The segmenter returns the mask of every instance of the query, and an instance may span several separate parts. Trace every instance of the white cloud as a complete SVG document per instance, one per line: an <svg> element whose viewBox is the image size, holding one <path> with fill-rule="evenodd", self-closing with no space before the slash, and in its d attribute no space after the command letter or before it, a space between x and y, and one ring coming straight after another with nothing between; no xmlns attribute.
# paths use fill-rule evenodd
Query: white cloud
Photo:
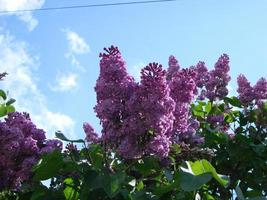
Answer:
<svg viewBox="0 0 267 200"><path fill-rule="evenodd" d="M50 86L53 91L68 91L77 87L77 74L72 74L68 73L70 74L61 75L61 74L57 76L56 81L56 86Z"/></svg>
<svg viewBox="0 0 267 200"><path fill-rule="evenodd" d="M42 7L45 1L46 0L0 0L0 7L1 11L12 11L21 10L34 9L38 9ZM27 24L29 31L31 31L38 25L38 21L32 16L32 12L16 12L12 13L6 13L3 15L14 15L18 16L19 19L27 23Z"/></svg>
<svg viewBox="0 0 267 200"><path fill-rule="evenodd" d="M66 37L68 41L69 47L69 51L74 54L84 54L90 52L90 48L88 44L86 43L84 39L75 32L68 30L66 30Z"/></svg>
<svg viewBox="0 0 267 200"><path fill-rule="evenodd" d="M86 54L90 52L90 47L86 42L84 38L83 38L77 33L68 29L64 29L63 31L66 35L66 39L68 42L68 49L66 54L65 55L66 58L69 59L72 65L83 71L85 71L84 67L82 66L81 65L77 58L78 55L81 55Z"/></svg>
<svg viewBox="0 0 267 200"><path fill-rule="evenodd" d="M26 111L30 113L33 121L37 124L37 126L46 130L48 137L53 137L55 131L60 130L66 133L66 135L73 136L75 123L73 119L68 116L61 113L53 112L49 109L46 102L46 98L43 94L38 87L36 79L35 80L36 74L35 72L38 68L38 58L32 56L28 54L27 49L27 44L23 42L16 41L13 37L8 34L0 34L0 72L8 72L9 74L2 83L1 87L6 90L9 90L9 95L17 100L15 106L18 111Z"/></svg>

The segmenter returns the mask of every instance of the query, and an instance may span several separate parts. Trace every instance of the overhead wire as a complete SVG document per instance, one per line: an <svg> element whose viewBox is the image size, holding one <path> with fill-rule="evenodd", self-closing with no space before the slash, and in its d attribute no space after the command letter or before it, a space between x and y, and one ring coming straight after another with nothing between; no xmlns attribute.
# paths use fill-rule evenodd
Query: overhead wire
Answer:
<svg viewBox="0 0 267 200"><path fill-rule="evenodd" d="M142 1L137 1L123 2L111 3L95 4L79 5L65 6L51 7L47 7L32 9L11 10L1 10L0 8L0 14L18 13L23 12L43 11L61 10L72 9L88 8L99 7L118 6L129 5L144 4L163 3L178 1L179 0L144 0Z"/></svg>

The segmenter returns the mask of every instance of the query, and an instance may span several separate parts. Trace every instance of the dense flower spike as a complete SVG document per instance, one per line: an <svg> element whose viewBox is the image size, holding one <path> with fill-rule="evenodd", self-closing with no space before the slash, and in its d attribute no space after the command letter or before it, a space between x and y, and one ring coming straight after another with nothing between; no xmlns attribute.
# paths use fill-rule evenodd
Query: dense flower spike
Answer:
<svg viewBox="0 0 267 200"><path fill-rule="evenodd" d="M255 95L254 91L246 77L242 74L238 76L237 81L238 87L237 91L239 95L239 99L242 104L246 106L247 106L255 99Z"/></svg>
<svg viewBox="0 0 267 200"><path fill-rule="evenodd" d="M101 58L100 65L100 74L98 79L96 85L95 89L97 97L97 104L95 107L95 111L101 122L103 127L102 133L104 138L112 145L113 142L117 143L117 136L120 134L119 131L120 124L123 120L127 114L125 111L125 102L127 102L133 92L136 85L133 78L127 74L126 70L125 63L117 47L112 46L108 49L105 49L106 53L99 54Z"/></svg>
<svg viewBox="0 0 267 200"><path fill-rule="evenodd" d="M167 70L167 76L166 74L167 80L171 80L175 73L178 72L180 67L178 62L176 58L172 55L169 58L168 66L169 66Z"/></svg>
<svg viewBox="0 0 267 200"><path fill-rule="evenodd" d="M255 86L254 87L255 98L257 102L262 100L267 99L267 80L264 78L260 78L257 82Z"/></svg>
<svg viewBox="0 0 267 200"><path fill-rule="evenodd" d="M128 141L126 145L122 143L123 146L129 146L133 143L138 146L142 151L135 151L140 154L150 153L158 155L160 157L164 157L168 154L171 141L171 134L173 126L173 122L174 118L173 113L175 105L173 99L169 96L170 90L166 80L166 72L162 68L162 66L156 63L151 63L141 71L141 85L137 89L135 95L129 100L127 108L128 108L127 113L129 113L129 117L125 121L123 125L123 129L126 133L125 137L127 137L126 141ZM128 151L123 151L125 156L131 152L130 148ZM141 155L136 155L133 157L137 157ZM130 140L136 141L134 143Z"/></svg>
<svg viewBox="0 0 267 200"><path fill-rule="evenodd" d="M200 61L201 62L198 62L195 68L196 76L195 80L196 84L197 87L201 89L199 95L198 94L198 99L203 100L207 97L206 96L207 90L206 92L205 87L208 82L210 78L210 75L208 71L207 67L206 67L204 62Z"/></svg>
<svg viewBox="0 0 267 200"><path fill-rule="evenodd" d="M86 134L86 141L90 143L98 143L99 141L99 137L97 133L95 133L95 132L91 125L87 123L84 123L83 126L84 131Z"/></svg>
<svg viewBox="0 0 267 200"><path fill-rule="evenodd" d="M22 182L30 180L31 174L31 170L34 164L36 164L42 153L46 152L50 152L56 149L61 150L62 148L62 143L57 140L45 140L45 133L42 129L38 129L31 121L30 117L27 113L23 113L13 112L15 113L10 113L4 121L0 123L0 190L7 189L19 189Z"/></svg>
<svg viewBox="0 0 267 200"><path fill-rule="evenodd" d="M209 75L207 67L206 67L204 62L200 61L201 62L198 62L195 69L197 74L196 75L196 80L195 78L196 86L200 88L204 87L209 80Z"/></svg>
<svg viewBox="0 0 267 200"><path fill-rule="evenodd" d="M215 69L210 71L209 74L209 80L206 85L206 92L207 90L206 96L212 101L216 100L217 99L219 100L223 98L228 95L228 91L227 87L228 83L231 79L230 75L228 73L230 69L229 64L229 59L228 55L224 54L218 59L218 60L215 65Z"/></svg>
<svg viewBox="0 0 267 200"><path fill-rule="evenodd" d="M190 103L194 98L196 90L196 84L195 80L196 78L196 74L194 70L192 69L184 69L175 74L171 83L170 84L171 92L171 96L174 100L175 102L186 103Z"/></svg>

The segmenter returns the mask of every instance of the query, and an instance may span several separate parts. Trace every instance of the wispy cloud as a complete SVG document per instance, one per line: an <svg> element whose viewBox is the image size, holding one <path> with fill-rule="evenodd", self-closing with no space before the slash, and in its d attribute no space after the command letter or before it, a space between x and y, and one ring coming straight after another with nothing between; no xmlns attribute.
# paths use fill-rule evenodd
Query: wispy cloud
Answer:
<svg viewBox="0 0 267 200"><path fill-rule="evenodd" d="M86 43L84 39L75 32L68 30L66 30L66 36L69 43L69 51L74 54L84 54L90 52L90 48L88 44Z"/></svg>
<svg viewBox="0 0 267 200"><path fill-rule="evenodd" d="M0 7L1 11L12 11L30 9L37 9L42 7L45 2L45 0L0 0ZM18 18L26 23L30 32L31 31L38 25L38 20L36 19L32 16L32 12L16 12L12 13L6 13L3 15L14 15L18 16Z"/></svg>
<svg viewBox="0 0 267 200"><path fill-rule="evenodd" d="M54 91L68 91L77 87L77 78L78 78L77 74L70 73L66 74L58 73L57 77L56 78L56 85L49 87Z"/></svg>
<svg viewBox="0 0 267 200"><path fill-rule="evenodd" d="M77 33L68 29L64 29L63 31L66 35L66 39L68 42L68 49L66 55L65 53L65 57L71 61L71 64L84 71L85 71L84 67L82 66L81 65L77 58L78 55L81 55L89 53L91 51L89 46L83 37L82 37Z"/></svg>
<svg viewBox="0 0 267 200"><path fill-rule="evenodd" d="M31 56L27 50L27 43L18 41L7 33L0 34L0 73L5 71L9 73L3 82L1 82L3 89L8 90L11 97L15 98L17 100L16 105L17 110L22 111L26 111L30 113L34 122L36 123L38 127L44 128L47 132L48 137L53 137L56 130L60 130L66 133L67 135L74 136L74 127L75 123L72 118L62 113L52 111L48 108L45 95L41 91L38 86L37 81L34 77L38 77L36 73L38 69L38 64L39 62L38 57Z"/></svg>

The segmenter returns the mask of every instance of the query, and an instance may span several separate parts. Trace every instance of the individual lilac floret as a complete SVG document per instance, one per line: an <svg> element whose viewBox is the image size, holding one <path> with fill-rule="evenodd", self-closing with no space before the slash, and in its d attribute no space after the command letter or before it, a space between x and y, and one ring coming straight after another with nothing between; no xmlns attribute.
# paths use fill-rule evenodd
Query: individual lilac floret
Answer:
<svg viewBox="0 0 267 200"><path fill-rule="evenodd" d="M250 83L247 79L243 74L240 74L237 79L238 88L237 91L239 95L238 97L240 101L243 105L248 106L255 98L255 94L253 89L250 84Z"/></svg>
<svg viewBox="0 0 267 200"><path fill-rule="evenodd" d="M215 65L215 69L210 71L209 74L209 80L206 85L206 91L207 91L206 95L211 101L218 100L216 99L220 100L227 96L228 92L228 91L227 87L228 83L231 79L230 75L228 73L230 69L229 64L229 59L228 55L224 54L218 59L218 60Z"/></svg>
<svg viewBox="0 0 267 200"><path fill-rule="evenodd" d="M86 134L86 141L90 143L98 143L100 139L97 133L95 133L95 132L91 125L87 123L84 123L83 126L84 131Z"/></svg>
<svg viewBox="0 0 267 200"><path fill-rule="evenodd" d="M61 151L62 147L62 143L57 140L46 140L45 133L42 129L38 129L32 122L28 113L23 113L15 112L8 115L5 120L0 122L0 191L5 189L10 190L19 190L22 183L30 181L32 174L31 170L32 170L33 165L37 163L42 153L46 152L50 152L56 149Z"/></svg>
<svg viewBox="0 0 267 200"><path fill-rule="evenodd" d="M171 80L175 73L178 72L180 67L177 59L172 55L169 58L168 66L169 66L167 70L167 75L166 73L167 80Z"/></svg>

